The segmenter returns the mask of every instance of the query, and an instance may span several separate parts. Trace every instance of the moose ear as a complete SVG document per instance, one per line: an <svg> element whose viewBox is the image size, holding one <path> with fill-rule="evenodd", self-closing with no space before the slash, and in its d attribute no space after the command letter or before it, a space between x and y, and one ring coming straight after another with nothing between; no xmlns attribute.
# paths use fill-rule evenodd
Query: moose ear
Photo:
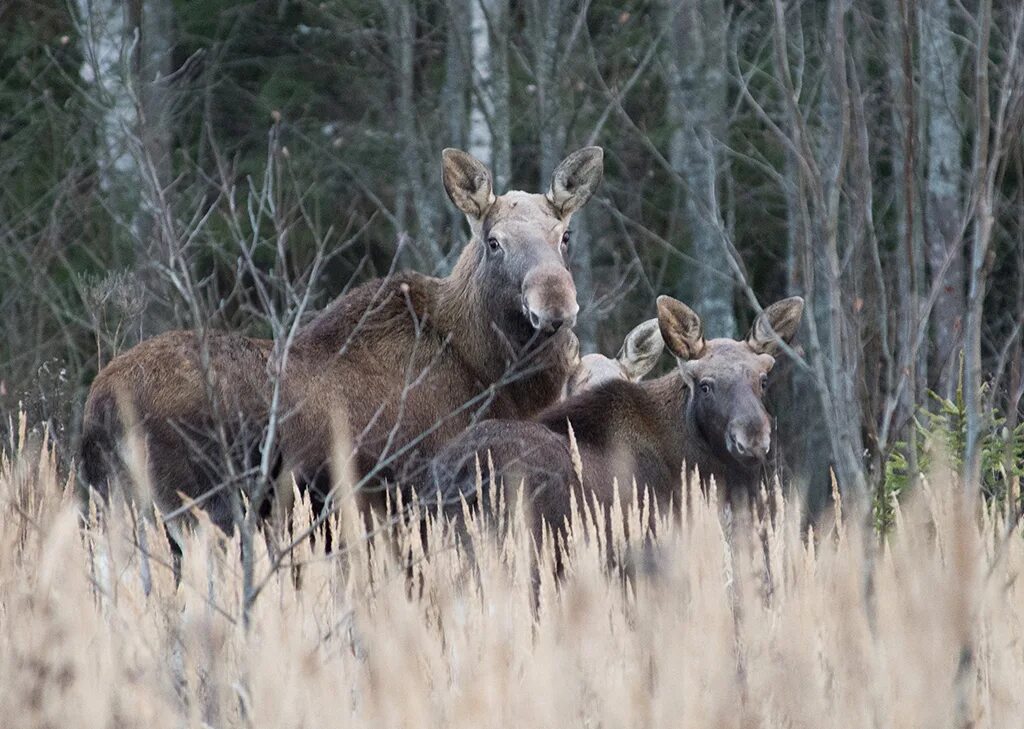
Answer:
<svg viewBox="0 0 1024 729"><path fill-rule="evenodd" d="M590 198L599 185L603 175L603 151L601 147L592 146L581 149L571 154L559 164L553 173L550 188L545 196L564 219L583 206Z"/></svg>
<svg viewBox="0 0 1024 729"><path fill-rule="evenodd" d="M442 153L443 179L444 186L453 203L466 215L477 220L481 219L495 199L492 187L491 175L485 165L474 157L463 151L447 147Z"/></svg>
<svg viewBox="0 0 1024 729"><path fill-rule="evenodd" d="M757 316L747 337L747 343L755 352L777 356L780 350L779 340L788 344L792 341L799 327L804 307L804 300L797 295L777 302L766 308Z"/></svg>
<svg viewBox="0 0 1024 729"><path fill-rule="evenodd" d="M666 345L679 360L699 359L704 353L705 345L701 322L697 314L684 304L676 299L664 295L658 297L657 304L659 328Z"/></svg>
<svg viewBox="0 0 1024 729"><path fill-rule="evenodd" d="M640 324L628 333L616 358L629 380L638 381L654 367L665 348L665 341L661 333L658 319L654 318Z"/></svg>

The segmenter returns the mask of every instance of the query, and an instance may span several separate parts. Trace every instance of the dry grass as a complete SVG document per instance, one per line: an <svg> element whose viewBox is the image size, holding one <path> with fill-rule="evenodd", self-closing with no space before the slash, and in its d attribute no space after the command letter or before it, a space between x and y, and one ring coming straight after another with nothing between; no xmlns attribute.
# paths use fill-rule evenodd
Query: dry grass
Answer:
<svg viewBox="0 0 1024 729"><path fill-rule="evenodd" d="M596 539L575 538L569 546L568 576L557 590L543 570L536 609L529 547L518 519L502 546L477 546L475 568L435 523L429 556L421 558L416 538L404 535L415 559L416 591L386 544L359 544L329 557L304 542L294 557L303 564L298 587L289 568L273 574L254 606L248 630L241 619L238 544L222 544L203 527L189 538L180 587L164 564L171 558L158 527L144 530L152 557L141 560L126 513L113 514L106 527L81 527L74 511L69 478L60 473L48 445L23 435L0 463L0 723L4 727L391 727L862 727L1019 726L1024 712L1024 590L1018 578L1024 566L1024 542L1019 531L1006 538L1003 521L986 514L968 518L942 479L935 479L918 502L902 506L896 533L872 556L855 528L830 526L807 539L792 504L772 522L757 526L723 523L719 508L695 493L679 527L664 519L658 533L656 569L624 582L608 574ZM266 576L266 552L257 560L257 578Z"/></svg>

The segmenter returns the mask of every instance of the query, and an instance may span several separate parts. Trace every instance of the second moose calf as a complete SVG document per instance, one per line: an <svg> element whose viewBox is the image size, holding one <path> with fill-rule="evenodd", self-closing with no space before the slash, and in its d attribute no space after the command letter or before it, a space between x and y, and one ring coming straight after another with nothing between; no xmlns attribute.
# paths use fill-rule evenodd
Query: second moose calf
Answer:
<svg viewBox="0 0 1024 729"><path fill-rule="evenodd" d="M643 322L628 333L621 348L614 359L598 353L588 354L580 358L575 368L570 374L565 386L565 399L588 389L593 389L600 385L610 381L619 380L638 382L656 365L661 356L665 345L659 329L658 318Z"/></svg>
<svg viewBox="0 0 1024 729"><path fill-rule="evenodd" d="M580 503L596 502L609 508L615 500L615 480L620 486L620 499L631 493L633 480L665 509L679 492L683 467L697 467L704 481L713 477L728 499L754 493L771 444L772 422L763 403L769 375L783 342L789 343L796 333L805 303L798 296L783 300L765 309L756 319L746 339L704 339L700 318L687 305L664 295L657 300L659 332L678 363L675 372L639 384L618 379L578 394L552 407L532 421L490 420L473 426L449 444L431 464L432 489L458 515L463 498L475 509L491 511L490 488L477 489L479 467L486 485L492 477L504 493L504 504L515 503L515 489L524 486L523 501L535 538L539 538L545 521L557 533L567 522L574 490ZM582 462L582 483L575 476L568 433L572 426Z"/></svg>

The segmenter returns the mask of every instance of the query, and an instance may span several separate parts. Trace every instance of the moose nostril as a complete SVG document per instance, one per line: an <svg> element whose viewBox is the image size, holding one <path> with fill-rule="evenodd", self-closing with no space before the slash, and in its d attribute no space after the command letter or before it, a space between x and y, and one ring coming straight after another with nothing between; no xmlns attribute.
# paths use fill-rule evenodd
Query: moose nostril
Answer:
<svg viewBox="0 0 1024 729"><path fill-rule="evenodd" d="M530 309L529 314L529 319L531 324L535 329L540 327L540 318L538 314Z"/></svg>
<svg viewBox="0 0 1024 729"><path fill-rule="evenodd" d="M553 332L557 332L564 324L564 319L553 319L549 321L549 326Z"/></svg>

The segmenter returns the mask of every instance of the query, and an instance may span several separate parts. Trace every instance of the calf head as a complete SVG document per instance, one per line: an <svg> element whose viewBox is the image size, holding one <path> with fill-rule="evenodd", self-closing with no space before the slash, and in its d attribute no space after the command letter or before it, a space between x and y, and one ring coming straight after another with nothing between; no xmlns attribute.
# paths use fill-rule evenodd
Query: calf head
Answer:
<svg viewBox="0 0 1024 729"><path fill-rule="evenodd" d="M565 398L586 389L594 388L608 381L621 380L636 382L643 378L655 365L663 352L665 344L660 331L658 318L641 323L628 333L620 350L614 359L600 354L589 354L581 357L566 384Z"/></svg>
<svg viewBox="0 0 1024 729"><path fill-rule="evenodd" d="M770 372L783 342L788 344L796 334L805 302L799 297L787 298L768 307L759 314L745 340L721 339L704 340L700 318L688 306L666 295L658 298L659 325L667 346L676 357L682 377L690 392L688 403L695 425L718 457L731 460L745 466L751 466L766 459L771 443L771 421L763 402Z"/></svg>
<svg viewBox="0 0 1024 729"><path fill-rule="evenodd" d="M443 151L443 181L449 197L466 216L472 232L471 244L476 250L476 274L484 295L485 314L512 341L552 334L560 329L573 327L579 310L573 278L568 266L570 238L569 224L573 213L587 202L600 182L603 172L603 150L598 147L587 147L570 155L554 171L549 189L544 195L512 191L495 197L490 173L482 163L467 153L450 148Z"/></svg>

